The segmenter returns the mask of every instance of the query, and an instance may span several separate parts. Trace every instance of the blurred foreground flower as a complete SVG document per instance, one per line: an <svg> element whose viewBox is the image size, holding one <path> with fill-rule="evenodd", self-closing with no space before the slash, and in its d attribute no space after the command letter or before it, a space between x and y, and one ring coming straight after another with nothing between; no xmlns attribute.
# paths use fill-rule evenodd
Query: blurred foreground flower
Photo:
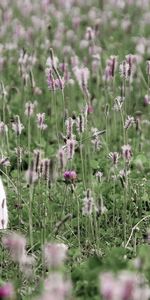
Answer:
<svg viewBox="0 0 150 300"><path fill-rule="evenodd" d="M4 246L10 251L11 256L13 260L13 261L17 262L21 262L26 254L25 245L26 247L26 239L21 235L17 233L13 232L12 233L10 232L4 236L2 241Z"/></svg>
<svg viewBox="0 0 150 300"><path fill-rule="evenodd" d="M61 266L66 258L67 251L68 249L67 245L66 245L62 243L59 244L55 243L46 243L44 246L43 253L44 251L44 256L46 264L50 267L57 267Z"/></svg>
<svg viewBox="0 0 150 300"><path fill-rule="evenodd" d="M140 299L148 300L150 296L150 289L146 284L143 277L141 276L128 271L122 271L116 276L110 272L106 273L102 273L100 276L100 291L102 295L104 300L118 300L142 300Z"/></svg>
<svg viewBox="0 0 150 300"><path fill-rule="evenodd" d="M44 286L44 290L43 294L36 300L62 300L69 299L68 297L70 296L72 285L69 279L64 278L62 274L56 272L51 274L45 279Z"/></svg>
<svg viewBox="0 0 150 300"><path fill-rule="evenodd" d="M34 262L34 258L32 256L28 255L27 256L26 247L26 241L25 237L20 234L13 232L9 232L3 237L2 242L5 248L9 250L11 257L14 262L19 263L19 266L21 270L22 271L26 274L24 275L29 275L31 274L32 266Z"/></svg>
<svg viewBox="0 0 150 300"><path fill-rule="evenodd" d="M15 294L13 285L11 284L13 283L8 282L6 283L2 283L4 284L0 285L0 298L1 300L6 299L13 299Z"/></svg>

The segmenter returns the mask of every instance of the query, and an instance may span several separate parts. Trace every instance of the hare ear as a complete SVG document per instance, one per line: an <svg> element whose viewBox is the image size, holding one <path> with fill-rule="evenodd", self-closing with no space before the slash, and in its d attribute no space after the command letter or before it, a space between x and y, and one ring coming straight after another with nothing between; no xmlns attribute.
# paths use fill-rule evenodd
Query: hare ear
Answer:
<svg viewBox="0 0 150 300"><path fill-rule="evenodd" d="M1 178L0 179L0 230L3 229L7 229L8 219L8 213L6 199L6 195L3 184Z"/></svg>

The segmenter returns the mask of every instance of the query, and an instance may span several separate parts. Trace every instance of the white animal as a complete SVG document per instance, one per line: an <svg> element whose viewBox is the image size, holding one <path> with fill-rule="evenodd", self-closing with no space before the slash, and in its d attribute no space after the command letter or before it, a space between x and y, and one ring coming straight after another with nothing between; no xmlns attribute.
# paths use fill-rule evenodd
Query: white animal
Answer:
<svg viewBox="0 0 150 300"><path fill-rule="evenodd" d="M6 194L4 188L3 183L0 177L0 230L3 229L7 229L8 219L8 212L6 198Z"/></svg>

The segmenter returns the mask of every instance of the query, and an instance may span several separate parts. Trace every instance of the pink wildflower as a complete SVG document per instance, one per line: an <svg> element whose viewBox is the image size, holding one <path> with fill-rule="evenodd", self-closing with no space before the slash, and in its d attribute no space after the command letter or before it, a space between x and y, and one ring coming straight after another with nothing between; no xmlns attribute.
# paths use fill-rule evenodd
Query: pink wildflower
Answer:
<svg viewBox="0 0 150 300"><path fill-rule="evenodd" d="M126 62L128 63L129 67L128 72L128 76L131 77L135 71L135 68L136 56L131 54L128 54L126 57Z"/></svg>
<svg viewBox="0 0 150 300"><path fill-rule="evenodd" d="M77 143L75 139L71 138L72 139L67 139L66 145L67 149L66 147L67 153L67 157L69 160L73 159L75 151L75 147L76 143Z"/></svg>
<svg viewBox="0 0 150 300"><path fill-rule="evenodd" d="M87 113L90 114L94 112L93 106L90 104L89 104L87 109Z"/></svg>
<svg viewBox="0 0 150 300"><path fill-rule="evenodd" d="M61 147L59 151L58 152L58 157L59 165L61 170L64 170L67 160L66 156L66 152L64 148L65 147Z"/></svg>
<svg viewBox="0 0 150 300"><path fill-rule="evenodd" d="M8 282L3 284L0 286L0 299L6 299L4 298L8 299L12 299L14 296L14 288L12 284L13 283Z"/></svg>
<svg viewBox="0 0 150 300"><path fill-rule="evenodd" d="M22 262L23 259L26 254L25 245L26 247L26 239L21 235L13 232L6 235L3 239L3 244L10 252L11 256L13 260L13 261L18 262Z"/></svg>
<svg viewBox="0 0 150 300"><path fill-rule="evenodd" d="M84 199L83 198L83 203L82 214L85 215L91 215L93 211L94 206L95 208L94 200L91 194L91 190L89 188L85 193L86 195Z"/></svg>
<svg viewBox="0 0 150 300"><path fill-rule="evenodd" d="M70 116L66 121L65 123L66 127L66 129L67 137L70 138L72 137L73 126L73 122L74 123L72 118Z"/></svg>
<svg viewBox="0 0 150 300"><path fill-rule="evenodd" d="M72 170L73 171L65 171L64 174L65 181L68 182L69 181L70 182L74 182L72 181L76 180L77 176L76 172Z"/></svg>
<svg viewBox="0 0 150 300"><path fill-rule="evenodd" d="M77 66L73 68L73 71L75 75L76 79L77 80L80 87L83 92L86 96L87 98L89 97L88 86L88 82L90 74L90 73L87 67L82 67L80 68Z"/></svg>
<svg viewBox="0 0 150 300"><path fill-rule="evenodd" d="M47 126L45 123L45 113L38 113L37 116L37 127L42 130L44 130L48 127Z"/></svg>
<svg viewBox="0 0 150 300"><path fill-rule="evenodd" d="M118 163L119 156L118 152L110 152L108 156L112 161L114 165L117 165Z"/></svg>
<svg viewBox="0 0 150 300"><path fill-rule="evenodd" d="M46 264L50 267L57 267L61 266L66 258L66 256L68 248L65 244L61 243L62 244L52 243L46 243L44 246L44 256Z"/></svg>
<svg viewBox="0 0 150 300"><path fill-rule="evenodd" d="M62 79L60 76L57 78L56 79L53 77L52 70L50 70L47 77L47 81L49 90L55 91L56 90L63 90L65 85L65 81L63 77Z"/></svg>
<svg viewBox="0 0 150 300"><path fill-rule="evenodd" d="M34 258L30 255L27 255L26 248L26 241L25 237L19 234L14 232L11 232L9 233L3 237L2 242L5 248L9 250L11 257L13 261L18 263L21 271L24 272L25 275L28 276L32 274L32 266L34 262Z"/></svg>
<svg viewBox="0 0 150 300"><path fill-rule="evenodd" d="M38 173L34 170L31 168L30 168L26 171L25 176L25 178L28 185L32 185L34 183L38 180Z"/></svg>
<svg viewBox="0 0 150 300"><path fill-rule="evenodd" d="M44 284L44 290L43 295L37 300L62 300L69 299L68 297L70 296L71 288L72 286L70 280L64 278L62 274L57 272L53 272L45 279Z"/></svg>
<svg viewBox="0 0 150 300"><path fill-rule="evenodd" d="M12 123L12 128L18 136L19 135L20 135L22 131L24 128L24 127L20 121L20 117L17 115L16 115L13 122Z"/></svg>
<svg viewBox="0 0 150 300"><path fill-rule="evenodd" d="M85 129L85 116L83 114L79 115L76 119L76 122L77 130L79 134L83 133Z"/></svg>
<svg viewBox="0 0 150 300"><path fill-rule="evenodd" d="M100 181L101 183L102 176L103 178L103 173L101 171L97 171L95 175L99 183Z"/></svg>
<svg viewBox="0 0 150 300"><path fill-rule="evenodd" d="M125 160L129 162L131 160L132 154L131 147L128 143L128 145L123 145L122 148L122 154Z"/></svg>
<svg viewBox="0 0 150 300"><path fill-rule="evenodd" d="M125 122L124 128L127 130L128 129L135 123L134 117L130 116L128 116Z"/></svg>
<svg viewBox="0 0 150 300"><path fill-rule="evenodd" d="M128 62L127 61L123 61L120 65L119 67L120 71L120 76L125 79L128 79L129 78L130 70L130 66Z"/></svg>
<svg viewBox="0 0 150 300"><path fill-rule="evenodd" d="M25 105L25 115L29 117L31 117L33 115L35 106L35 103L29 102L28 101Z"/></svg>
<svg viewBox="0 0 150 300"><path fill-rule="evenodd" d="M114 77L117 65L117 57L115 56L110 56L110 57L107 61L107 62L104 74L104 79L105 81L109 81L113 79Z"/></svg>

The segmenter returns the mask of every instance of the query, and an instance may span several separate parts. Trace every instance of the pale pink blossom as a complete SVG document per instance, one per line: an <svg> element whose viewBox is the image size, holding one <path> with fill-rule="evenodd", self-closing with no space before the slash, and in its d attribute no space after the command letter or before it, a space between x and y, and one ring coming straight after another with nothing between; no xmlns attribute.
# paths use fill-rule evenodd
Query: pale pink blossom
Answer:
<svg viewBox="0 0 150 300"><path fill-rule="evenodd" d="M16 135L20 135L22 131L24 128L23 124L21 123L20 118L17 114L14 118L14 121L12 123L12 129L15 131Z"/></svg>
<svg viewBox="0 0 150 300"><path fill-rule="evenodd" d="M134 117L130 116L129 115L125 121L125 123L124 127L126 130L133 126L134 123L135 125L135 121Z"/></svg>
<svg viewBox="0 0 150 300"><path fill-rule="evenodd" d="M111 160L115 166L119 163L118 162L120 156L118 152L110 152L108 156L110 158L108 159L112 159Z"/></svg>
<svg viewBox="0 0 150 300"><path fill-rule="evenodd" d="M45 123L45 113L38 113L37 116L37 127L42 130L44 130L48 127L47 126Z"/></svg>
<svg viewBox="0 0 150 300"><path fill-rule="evenodd" d="M67 300L71 293L72 285L70 280L65 278L64 277L61 273L55 272L53 272L45 279L44 284L44 290L41 296L36 299L39 300Z"/></svg>
<svg viewBox="0 0 150 300"><path fill-rule="evenodd" d="M33 115L35 107L35 103L29 102L28 101L25 105L25 115L29 117L31 117Z"/></svg>
<svg viewBox="0 0 150 300"><path fill-rule="evenodd" d="M2 242L3 246L10 252L11 257L13 261L19 264L20 269L26 276L30 276L32 273L32 267L34 263L34 257L30 255L27 254L26 247L26 241L25 237L18 233L14 232L9 232L3 237Z"/></svg>
<svg viewBox="0 0 150 300"><path fill-rule="evenodd" d="M4 236L2 241L4 246L10 251L10 254L14 262L19 262L19 263L23 261L25 256L26 256L26 249L25 251L26 244L26 240L23 236L19 234L14 232L11 232Z"/></svg>
<svg viewBox="0 0 150 300"><path fill-rule="evenodd" d="M107 61L104 73L104 77L103 77L105 81L109 81L113 79L115 75L115 73L117 66L117 57L115 56L110 56L110 57Z"/></svg>
<svg viewBox="0 0 150 300"><path fill-rule="evenodd" d="M129 78L130 70L130 65L129 64L126 60L122 62L119 67L120 72L120 76L125 79L128 79Z"/></svg>
<svg viewBox="0 0 150 300"><path fill-rule="evenodd" d="M120 148L122 148L122 154L124 159L129 162L131 160L132 154L132 150L130 145L128 144L126 145L124 145Z"/></svg>
<svg viewBox="0 0 150 300"><path fill-rule="evenodd" d="M94 197L93 199L91 191L89 188L85 193L85 198L83 200L82 214L85 215L86 215L90 216L92 214L94 207L95 209Z"/></svg>
<svg viewBox="0 0 150 300"><path fill-rule="evenodd" d="M86 96L87 97L89 97L88 86L88 82L90 75L89 69L86 67L82 67L80 68L77 66L73 68L73 71L77 81L81 89Z"/></svg>
<svg viewBox="0 0 150 300"><path fill-rule="evenodd" d="M57 243L46 243L44 246L43 251L45 262L49 267L53 267L56 268L62 265L66 258L68 248L67 245L66 245L62 243L61 244Z"/></svg>
<svg viewBox="0 0 150 300"><path fill-rule="evenodd" d="M66 148L67 158L68 160L72 160L74 156L75 152L75 146L77 142L76 141L74 138L70 138L72 139L67 139L66 144Z"/></svg>
<svg viewBox="0 0 150 300"><path fill-rule="evenodd" d="M65 122L66 128L66 133L68 138L71 138L72 136L73 128L74 120L70 117L68 118L67 118Z"/></svg>

